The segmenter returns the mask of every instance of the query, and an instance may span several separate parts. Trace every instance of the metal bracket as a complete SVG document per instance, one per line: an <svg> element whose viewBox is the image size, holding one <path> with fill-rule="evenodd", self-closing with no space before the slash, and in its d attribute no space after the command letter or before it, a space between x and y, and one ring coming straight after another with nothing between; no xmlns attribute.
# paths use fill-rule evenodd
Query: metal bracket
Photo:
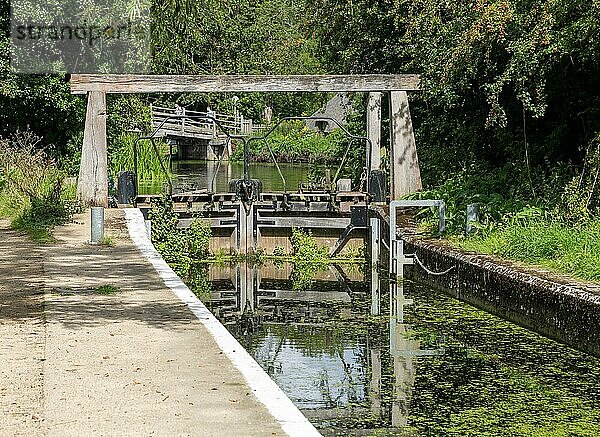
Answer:
<svg viewBox="0 0 600 437"><path fill-rule="evenodd" d="M402 238L398 238L396 229L397 217L397 208L402 207L437 207L439 212L439 232L445 232L445 203L441 200L396 200L390 202L389 208L390 218L390 236L389 240L390 244L389 257L389 271L391 275L400 273L400 276L403 277L403 265L410 265L414 263L414 258L408 258L404 253L404 242Z"/></svg>
<svg viewBox="0 0 600 437"><path fill-rule="evenodd" d="M446 209L445 202L441 200L396 200L391 202L389 206L390 210L390 226L393 217L394 223L394 227L395 229L396 217L396 209L400 207L408 208L413 207L437 207L439 215L439 232L442 233L444 232L446 227L445 222L445 211Z"/></svg>

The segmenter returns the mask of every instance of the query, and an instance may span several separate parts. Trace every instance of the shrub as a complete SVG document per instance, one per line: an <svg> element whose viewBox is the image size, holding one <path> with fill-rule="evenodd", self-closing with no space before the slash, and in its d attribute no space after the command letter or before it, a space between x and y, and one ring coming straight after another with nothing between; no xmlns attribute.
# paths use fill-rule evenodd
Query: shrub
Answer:
<svg viewBox="0 0 600 437"><path fill-rule="evenodd" d="M266 139L278 162L300 162L326 164L331 164L336 162L339 154L339 150L343 144L344 135L341 131L336 130L327 136L307 129L302 121L288 121L283 124ZM273 160L264 139L251 139L248 143L250 160L260 162L269 162ZM243 148L240 144L233 153L232 160L243 161Z"/></svg>
<svg viewBox="0 0 600 437"><path fill-rule="evenodd" d="M71 187L64 187L64 180L66 175L40 146L41 138L30 132L18 132L9 140L0 140L0 215L10 218L13 228L26 231L35 240L42 242L51 241L51 227L65 222L78 209L74 197L74 192Z"/></svg>
<svg viewBox="0 0 600 437"><path fill-rule="evenodd" d="M167 173L164 172L161 166L161 160L166 155L169 148L167 144L161 141L156 141L156 145L161 157L157 155L152 144L149 140L142 140L137 143L137 148L138 178L142 181L165 182L170 176L168 161L164 163ZM112 147L110 158L110 172L113 178L117 177L119 171L133 171L135 167L134 164L134 145L137 137L132 134L124 133L117 137Z"/></svg>
<svg viewBox="0 0 600 437"><path fill-rule="evenodd" d="M187 278L190 274L192 263L206 259L209 255L209 245L211 234L210 222L199 219L194 220L188 229L178 229L178 216L173 210L173 204L169 196L165 195L160 200L153 202L149 217L152 221L152 241L161 255L180 277Z"/></svg>

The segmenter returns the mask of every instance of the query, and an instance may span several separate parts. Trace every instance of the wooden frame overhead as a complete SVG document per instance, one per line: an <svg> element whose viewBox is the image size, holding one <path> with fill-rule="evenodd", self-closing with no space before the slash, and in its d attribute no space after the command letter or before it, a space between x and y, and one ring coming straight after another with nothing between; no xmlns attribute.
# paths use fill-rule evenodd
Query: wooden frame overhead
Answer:
<svg viewBox="0 0 600 437"><path fill-rule="evenodd" d="M389 93L390 117L390 198L394 200L421 189L421 179L417 151L410 113L407 92L420 90L420 75L412 74L319 75L287 75L283 76L231 75L212 76L192 75L95 75L73 74L70 78L72 94L86 94L88 99L78 189L78 197L84 204L94 206L108 206L108 180L106 118L106 95L110 93L141 93L204 92L208 93L227 92L358 92L369 93L367 112L368 137L371 141L370 160L372 170L380 170L381 125L382 93Z"/></svg>
<svg viewBox="0 0 600 437"><path fill-rule="evenodd" d="M71 76L71 92L75 94L85 94L89 92L120 93L152 93L175 92L359 92L390 91L414 91L419 90L420 78L415 74L377 74L355 75L279 75L267 76L245 75L223 75L213 76L191 75L91 75L75 74Z"/></svg>

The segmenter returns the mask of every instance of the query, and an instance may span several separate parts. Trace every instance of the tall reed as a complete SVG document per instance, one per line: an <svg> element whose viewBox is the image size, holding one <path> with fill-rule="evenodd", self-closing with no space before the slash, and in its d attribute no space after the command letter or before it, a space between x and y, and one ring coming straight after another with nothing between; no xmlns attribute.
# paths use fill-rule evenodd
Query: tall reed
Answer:
<svg viewBox="0 0 600 437"><path fill-rule="evenodd" d="M160 155L158 156L149 140L140 140L137 144L137 163L138 177L140 181L165 182L169 176L171 178L170 167L169 145L162 141L156 140L156 145ZM119 171L133 171L135 166L134 163L134 145L137 138L134 134L122 133L115 141L110 152L110 170L111 174L115 179ZM161 159L167 171L166 175L161 166Z"/></svg>

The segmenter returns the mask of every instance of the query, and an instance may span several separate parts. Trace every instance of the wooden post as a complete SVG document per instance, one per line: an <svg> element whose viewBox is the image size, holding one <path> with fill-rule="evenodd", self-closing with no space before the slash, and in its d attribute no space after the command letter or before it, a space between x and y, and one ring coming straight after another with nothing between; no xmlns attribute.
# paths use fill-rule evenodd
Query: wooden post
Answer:
<svg viewBox="0 0 600 437"><path fill-rule="evenodd" d="M422 189L421 177L415 140L410 113L407 93L404 91L390 91L390 178L391 182L390 193L391 200L397 200L404 195L418 191Z"/></svg>
<svg viewBox="0 0 600 437"><path fill-rule="evenodd" d="M380 222L378 218L370 218L371 239L371 291L372 295L371 314L374 315L380 315L380 302L381 304L379 273L378 269L380 258Z"/></svg>
<svg viewBox="0 0 600 437"><path fill-rule="evenodd" d="M379 170L381 166L381 112L382 92L372 92L368 94L367 115L367 136L371 141L372 144L370 152L370 170Z"/></svg>
<svg viewBox="0 0 600 437"><path fill-rule="evenodd" d="M105 92L91 91L88 95L88 99L83 144L77 192L78 199L86 206L101 206L108 207L108 172L106 126L106 96Z"/></svg>

